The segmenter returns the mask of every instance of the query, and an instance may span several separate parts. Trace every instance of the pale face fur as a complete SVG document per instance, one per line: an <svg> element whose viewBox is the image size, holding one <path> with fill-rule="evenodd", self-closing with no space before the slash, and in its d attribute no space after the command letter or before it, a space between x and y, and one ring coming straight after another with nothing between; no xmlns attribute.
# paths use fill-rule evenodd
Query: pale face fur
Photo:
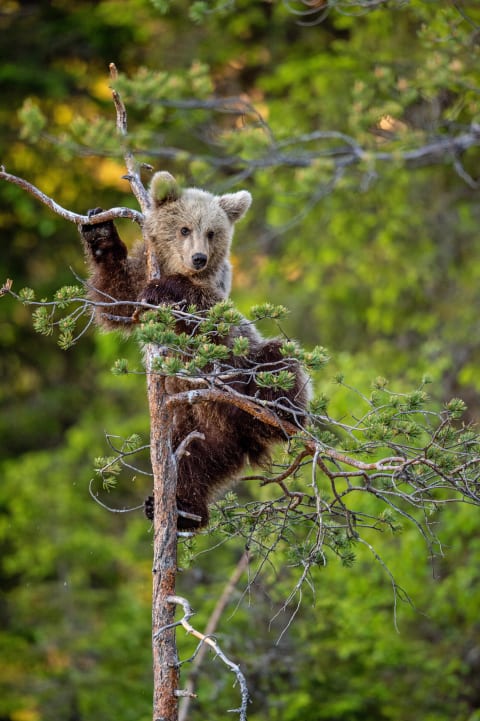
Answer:
<svg viewBox="0 0 480 721"><path fill-rule="evenodd" d="M205 191L193 188L180 191L173 178L167 173L157 173L153 178L150 190L152 203L151 209L146 213L144 230L148 238L153 242L162 274L168 275L179 274L190 277L194 283L211 287L223 297L227 297L230 290L230 268L229 257L235 222L241 218L249 208L251 201L251 195L246 191L220 196L215 196Z"/></svg>

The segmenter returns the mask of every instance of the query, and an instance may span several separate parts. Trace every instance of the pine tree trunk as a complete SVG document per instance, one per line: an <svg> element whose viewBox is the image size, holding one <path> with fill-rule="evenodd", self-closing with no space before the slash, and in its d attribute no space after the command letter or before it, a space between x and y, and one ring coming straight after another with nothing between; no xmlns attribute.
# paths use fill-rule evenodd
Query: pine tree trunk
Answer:
<svg viewBox="0 0 480 721"><path fill-rule="evenodd" d="M153 358L158 351L155 347L150 346L146 351L147 384L151 429L151 457L154 480L154 543L153 566L152 632L154 690L153 695L153 721L178 721L178 699L176 694L179 681L179 671L175 632L175 628L171 626L175 619L175 605L166 601L168 597L175 595L175 585L177 569L177 530L176 475L175 459L171 446L170 438L172 423L171 412L167 410L164 383L162 376L151 372Z"/></svg>

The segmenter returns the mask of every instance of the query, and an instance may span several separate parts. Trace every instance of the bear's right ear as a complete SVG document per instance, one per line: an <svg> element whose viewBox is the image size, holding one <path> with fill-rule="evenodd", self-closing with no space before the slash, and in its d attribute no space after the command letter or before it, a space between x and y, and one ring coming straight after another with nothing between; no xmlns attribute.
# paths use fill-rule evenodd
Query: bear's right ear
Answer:
<svg viewBox="0 0 480 721"><path fill-rule="evenodd" d="M163 171L155 173L150 184L149 191L150 197L154 206L159 207L164 204L178 200L181 195L181 191L174 177L168 172Z"/></svg>
<svg viewBox="0 0 480 721"><path fill-rule="evenodd" d="M232 224L241 219L250 207L252 200L251 194L247 191L239 191L239 192L223 195L219 199L219 204L225 212L227 216Z"/></svg>

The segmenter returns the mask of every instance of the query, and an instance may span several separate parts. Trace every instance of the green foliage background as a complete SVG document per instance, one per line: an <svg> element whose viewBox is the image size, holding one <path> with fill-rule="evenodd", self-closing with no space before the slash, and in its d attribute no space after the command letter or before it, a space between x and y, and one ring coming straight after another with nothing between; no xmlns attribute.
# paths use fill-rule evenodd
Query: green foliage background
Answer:
<svg viewBox="0 0 480 721"><path fill-rule="evenodd" d="M242 310L266 300L291 308L284 329L304 344L328 346L334 360L318 380L318 388L332 397L332 412L352 411L352 398L331 381L338 370L351 385L368 394L375 376L386 376L399 387L417 385L424 374L431 375L434 402L458 395L466 399L472 421L479 417L479 191L457 173L449 158L411 167L401 161L403 151L480 122L478 72L480 11L471 3L393 1L360 13L362 3L334 2L321 23L319 15L300 16L306 5L246 0L224 3L124 1L25 3L7 0L0 11L0 160L10 172L25 177L72 211L131 204L115 133L107 66L113 60L124 75L119 84L128 106L133 145L143 159L187 182L220 191L248 187L255 200L249 216L236 231L234 300ZM68 353L33 332L30 311L7 296L0 301L0 721L147 719L151 715L150 643L151 532L140 511L113 515L94 503L88 492L94 457L107 455L105 433L148 437L143 376L112 376L109 370L120 356L139 369L138 349L121 337L90 332ZM251 686L250 719L357 721L478 721L480 717L480 661L478 512L457 506L437 518L444 555L431 560L421 538L412 529L392 538L370 538L415 605L398 602L394 621L394 597L388 576L365 548L350 569L333 562L319 568L291 626L294 606L281 610L296 579L281 556L246 593L245 576L217 632L225 650L241 663ZM14 288L33 286L40 297L74 281L71 272L86 274L76 230L16 187L0 183L1 279L14 278ZM198 611L195 622L203 627L242 549L238 541L218 543L209 538L197 540L180 585ZM210 657L203 667L199 695L190 718L219 718L238 701L229 676ZM302 164L298 159L336 144L299 138L320 129L351 135L370 155L346 170L330 189L336 155L327 153ZM137 506L149 490L146 480L121 478L117 489L101 499L116 508ZM228 105L251 104L244 117L210 107L211 98L237 98ZM478 173L479 150L474 148L462 159L467 173ZM397 154L388 162L375 161L374 153L383 149ZM125 221L122 234L132 242L136 229ZM241 497L259 493L254 483Z"/></svg>

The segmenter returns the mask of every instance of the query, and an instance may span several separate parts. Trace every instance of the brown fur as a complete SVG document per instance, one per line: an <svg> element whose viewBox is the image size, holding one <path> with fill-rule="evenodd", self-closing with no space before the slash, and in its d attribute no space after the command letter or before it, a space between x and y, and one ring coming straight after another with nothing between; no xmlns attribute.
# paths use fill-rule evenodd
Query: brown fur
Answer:
<svg viewBox="0 0 480 721"><path fill-rule="evenodd" d="M250 204L250 195L244 191L218 197L200 190L190 189L180 192L172 177L166 173L156 173L150 189L153 207L146 215L144 232L154 245L161 272L161 278L147 283L143 246L137 245L130 257L113 224L84 225L81 229L91 269L91 298L101 303L109 299L126 301L124 305L114 308L113 315L127 317L133 313L129 302L140 299L152 304L195 305L198 310L206 310L228 296L230 285L229 255L234 223L243 216ZM194 529L208 524L208 505L217 490L237 479L246 464L260 465L268 461L273 444L287 439L281 429L260 422L244 411L225 403L201 403L183 406L175 412L172 442L175 449L191 431L200 431L206 439L193 439L178 463L177 500L179 510L200 516L200 523L179 515L179 529ZM302 420L308 399L308 378L295 360L282 357L280 339L264 340L252 324L243 321L226 337L211 341L231 346L236 335L249 338L249 351L247 357L231 355L224 366L237 369L228 382L234 389L248 396L281 403L283 416L298 423ZM276 391L259 387L256 383L254 370L260 363L263 370L287 369L295 373L296 383L290 391ZM188 380L172 377L166 379L168 393L175 393L189 388ZM118 322L107 316L113 311L100 308L96 318L105 328L118 327ZM146 503L146 514L152 518L153 506L151 496ZM184 322L178 322L176 330L180 332L186 329Z"/></svg>

